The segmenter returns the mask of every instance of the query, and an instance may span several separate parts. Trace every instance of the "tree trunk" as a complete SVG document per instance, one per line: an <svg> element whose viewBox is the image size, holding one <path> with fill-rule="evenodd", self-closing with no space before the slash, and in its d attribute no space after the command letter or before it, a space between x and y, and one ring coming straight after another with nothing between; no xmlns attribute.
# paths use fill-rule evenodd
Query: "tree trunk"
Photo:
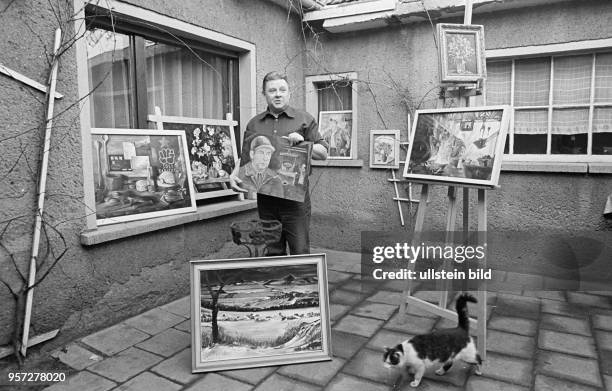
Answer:
<svg viewBox="0 0 612 391"><path fill-rule="evenodd" d="M219 338L218 317L218 296L219 294L218 291L216 295L212 295L212 315L211 319L212 333L212 340L213 344L219 343L218 342Z"/></svg>
<svg viewBox="0 0 612 391"><path fill-rule="evenodd" d="M13 335L13 343L14 353L16 358L18 362L19 368L23 367L24 361L21 351L23 331L24 320L26 303L27 289L25 288L20 289L15 296L15 303L16 301L14 317L15 315L15 327Z"/></svg>

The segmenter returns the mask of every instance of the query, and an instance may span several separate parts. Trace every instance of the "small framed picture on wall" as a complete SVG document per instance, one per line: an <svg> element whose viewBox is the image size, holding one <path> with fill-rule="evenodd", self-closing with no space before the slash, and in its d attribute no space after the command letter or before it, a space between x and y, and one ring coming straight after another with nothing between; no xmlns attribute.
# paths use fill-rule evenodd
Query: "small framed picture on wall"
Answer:
<svg viewBox="0 0 612 391"><path fill-rule="evenodd" d="M399 168L399 146L400 130L370 130L370 168Z"/></svg>

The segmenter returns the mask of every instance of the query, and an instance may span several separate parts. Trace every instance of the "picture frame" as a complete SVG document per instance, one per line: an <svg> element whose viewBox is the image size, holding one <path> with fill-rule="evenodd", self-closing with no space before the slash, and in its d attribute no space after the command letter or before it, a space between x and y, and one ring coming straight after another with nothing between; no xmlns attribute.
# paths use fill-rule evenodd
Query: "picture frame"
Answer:
<svg viewBox="0 0 612 391"><path fill-rule="evenodd" d="M303 142L292 146L286 138L272 135L254 134L246 140L245 146L249 148L249 159L243 158L237 176L240 180L239 186L248 191L248 198L254 198L254 193L267 195L299 202L304 202L307 193L312 154L312 142Z"/></svg>
<svg viewBox="0 0 612 391"><path fill-rule="evenodd" d="M488 106L484 107L424 110L417 110L414 118L408 151L404 167L403 176L414 182L460 184L466 186L492 188L498 186L499 177L506 135L508 130L510 110L509 106Z"/></svg>
<svg viewBox="0 0 612 391"><path fill-rule="evenodd" d="M96 225L103 225L192 212L196 211L191 172L187 152L185 132L169 130L160 131L152 130L91 128L93 172L96 208Z"/></svg>
<svg viewBox="0 0 612 391"><path fill-rule="evenodd" d="M325 254L306 255L216 260L195 260L190 263L192 347L192 372L203 372L332 360L330 323Z"/></svg>
<svg viewBox="0 0 612 391"><path fill-rule="evenodd" d="M482 79L486 79L486 63L484 39L484 27L481 25L470 25L441 23L437 25L437 32L439 52L439 59L440 79L441 83L475 83Z"/></svg>
<svg viewBox="0 0 612 391"><path fill-rule="evenodd" d="M323 138L328 144L329 147L328 160L333 160L354 159L356 152L354 147L355 141L355 135L353 131L353 110L343 110L341 111L319 111L319 132Z"/></svg>
<svg viewBox="0 0 612 391"><path fill-rule="evenodd" d="M370 168L386 168L397 169L400 165L400 130L370 130Z"/></svg>
<svg viewBox="0 0 612 391"><path fill-rule="evenodd" d="M230 114L226 120L170 116L163 116L159 107L155 107L155 114L147 116L149 121L155 123L156 129L160 130L169 129L184 131L186 136L190 161L195 199L199 200L225 196L236 195L229 183L229 178L238 160L236 135L234 129L238 122L232 120Z"/></svg>

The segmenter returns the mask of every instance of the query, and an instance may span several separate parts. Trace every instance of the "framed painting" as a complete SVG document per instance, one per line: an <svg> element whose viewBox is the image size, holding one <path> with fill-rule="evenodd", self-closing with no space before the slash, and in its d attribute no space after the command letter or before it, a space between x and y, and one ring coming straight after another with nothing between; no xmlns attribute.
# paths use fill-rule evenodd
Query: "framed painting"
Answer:
<svg viewBox="0 0 612 391"><path fill-rule="evenodd" d="M475 82L486 78L486 65L484 39L484 27L480 25L444 24L437 24L437 32L439 47L440 77L442 83L466 83Z"/></svg>
<svg viewBox="0 0 612 391"><path fill-rule="evenodd" d="M352 110L344 111L321 111L319 114L319 131L321 135L328 144L329 148L328 159L353 159L354 150L353 146L354 140L352 121Z"/></svg>
<svg viewBox="0 0 612 391"><path fill-rule="evenodd" d="M249 191L249 198L254 198L254 193L263 194L295 201L303 202L308 188L308 178L311 166L312 142L303 142L292 147L286 138L259 134L255 134L247 140L245 144L249 149L248 159L244 158L237 177L241 180L240 186Z"/></svg>
<svg viewBox="0 0 612 391"><path fill-rule="evenodd" d="M192 372L203 372L317 361L331 360L330 322L327 292L326 261L324 254L204 261L192 261L190 269L191 285Z"/></svg>
<svg viewBox="0 0 612 391"><path fill-rule="evenodd" d="M370 168L390 168L395 169L399 168L400 154L400 130L370 130Z"/></svg>
<svg viewBox="0 0 612 391"><path fill-rule="evenodd" d="M156 106L156 115L149 115L148 120L155 123L158 130L168 129L181 130L185 133L187 142L195 196L196 200L237 194L229 187L229 176L232 172L238 159L234 127L238 124L230 119L223 120L170 116L162 116L160 110Z"/></svg>
<svg viewBox="0 0 612 391"><path fill-rule="evenodd" d="M168 131L91 128L93 159L93 167L97 224L102 225L189 212L194 212L196 208L185 134L181 131Z"/></svg>
<svg viewBox="0 0 612 391"><path fill-rule="evenodd" d="M423 110L418 110L415 116L403 176L417 182L443 182L494 188L498 183L505 141L509 123L509 106L490 106L488 107Z"/></svg>

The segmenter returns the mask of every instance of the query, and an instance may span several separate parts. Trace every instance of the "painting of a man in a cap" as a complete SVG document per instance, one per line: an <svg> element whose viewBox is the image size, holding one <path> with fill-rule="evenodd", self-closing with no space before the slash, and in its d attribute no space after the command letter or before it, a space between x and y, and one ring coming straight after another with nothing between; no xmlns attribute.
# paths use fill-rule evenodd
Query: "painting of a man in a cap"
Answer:
<svg viewBox="0 0 612 391"><path fill-rule="evenodd" d="M284 194L282 181L277 173L269 168L270 161L275 149L268 138L260 135L253 138L250 145L250 150L249 154L251 159L248 163L241 167L238 173L238 178L242 180L242 187L254 193L260 192L269 195L282 198Z"/></svg>

